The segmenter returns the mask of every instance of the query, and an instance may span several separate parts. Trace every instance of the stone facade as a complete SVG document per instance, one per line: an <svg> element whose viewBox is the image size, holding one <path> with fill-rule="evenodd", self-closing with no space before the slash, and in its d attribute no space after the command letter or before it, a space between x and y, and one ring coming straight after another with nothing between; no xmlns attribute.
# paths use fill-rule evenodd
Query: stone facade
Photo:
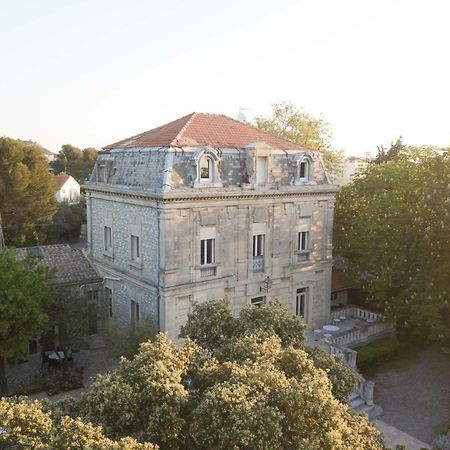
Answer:
<svg viewBox="0 0 450 450"><path fill-rule="evenodd" d="M176 339L193 303L228 297L236 315L244 305L278 299L311 328L322 326L329 319L332 258L332 233L335 187L330 184L320 157L286 141L293 148L281 150L263 142L251 143L242 148L201 146L131 147L119 145L100 155L89 182L85 184L88 214L88 232L89 252L98 269L105 277L105 286L112 290L113 317L123 321L130 321L137 301L140 314L153 317L161 330L168 332L170 338Z"/></svg>

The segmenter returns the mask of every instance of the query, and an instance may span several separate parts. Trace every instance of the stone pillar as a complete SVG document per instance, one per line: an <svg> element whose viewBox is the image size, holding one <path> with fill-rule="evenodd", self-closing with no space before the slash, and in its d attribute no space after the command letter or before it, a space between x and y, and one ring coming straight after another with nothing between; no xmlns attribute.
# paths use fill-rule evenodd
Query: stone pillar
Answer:
<svg viewBox="0 0 450 450"><path fill-rule="evenodd" d="M373 406L374 402L373 400L374 388L375 384L373 381L367 380L366 380L364 388L364 393L365 403L369 406Z"/></svg>

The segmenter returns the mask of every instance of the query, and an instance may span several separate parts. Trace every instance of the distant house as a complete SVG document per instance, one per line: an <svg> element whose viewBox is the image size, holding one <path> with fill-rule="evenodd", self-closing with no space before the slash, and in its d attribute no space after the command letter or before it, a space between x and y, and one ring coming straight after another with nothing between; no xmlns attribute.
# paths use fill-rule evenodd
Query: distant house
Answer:
<svg viewBox="0 0 450 450"><path fill-rule="evenodd" d="M56 201L59 203L63 202L67 202L71 204L79 203L80 199L80 185L72 176L68 175L56 175L55 179L57 190L55 194Z"/></svg>
<svg viewBox="0 0 450 450"><path fill-rule="evenodd" d="M341 173L333 177L333 183L339 186L343 186L353 182L357 175L363 171L368 165L369 161L367 158L352 156L346 158L340 165Z"/></svg>

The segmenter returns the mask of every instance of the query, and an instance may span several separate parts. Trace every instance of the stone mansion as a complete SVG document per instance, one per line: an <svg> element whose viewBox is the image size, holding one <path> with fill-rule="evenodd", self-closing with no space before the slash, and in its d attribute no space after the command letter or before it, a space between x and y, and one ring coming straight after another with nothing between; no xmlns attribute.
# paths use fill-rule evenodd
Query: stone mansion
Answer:
<svg viewBox="0 0 450 450"><path fill-rule="evenodd" d="M85 183L88 217L88 253L104 279L111 318L128 322L150 315L157 323L159 329L167 332L170 338L176 339L193 302L203 302L211 299L228 298L235 313L248 303L259 307L271 299L279 299L287 309L306 323L309 329L320 327L330 318L330 296L332 261L332 228L336 187L331 184L320 156L292 142L273 136L250 125L222 115L194 113L162 126L108 146L100 153L90 180Z"/></svg>

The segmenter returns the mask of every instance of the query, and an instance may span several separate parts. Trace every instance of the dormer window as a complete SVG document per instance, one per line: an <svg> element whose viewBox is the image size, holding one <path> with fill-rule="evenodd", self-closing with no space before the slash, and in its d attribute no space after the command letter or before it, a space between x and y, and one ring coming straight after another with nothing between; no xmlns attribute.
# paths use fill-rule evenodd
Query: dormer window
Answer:
<svg viewBox="0 0 450 450"><path fill-rule="evenodd" d="M295 185L300 185L306 182L312 182L313 180L312 165L312 161L309 156L304 154L297 155L297 161L295 177L294 182Z"/></svg>
<svg viewBox="0 0 450 450"><path fill-rule="evenodd" d="M201 158L200 165L200 178L203 182L212 180L212 162L210 157L206 156L205 156Z"/></svg>
<svg viewBox="0 0 450 450"><path fill-rule="evenodd" d="M308 175L309 165L307 161L303 161L300 163L299 172L299 178L302 179L307 179L308 177Z"/></svg>
<svg viewBox="0 0 450 450"><path fill-rule="evenodd" d="M219 175L218 165L219 157L221 155L217 149L213 149L208 147L208 148L199 150L194 158L196 169L196 178L194 184L194 188L205 187L221 187L222 185Z"/></svg>

